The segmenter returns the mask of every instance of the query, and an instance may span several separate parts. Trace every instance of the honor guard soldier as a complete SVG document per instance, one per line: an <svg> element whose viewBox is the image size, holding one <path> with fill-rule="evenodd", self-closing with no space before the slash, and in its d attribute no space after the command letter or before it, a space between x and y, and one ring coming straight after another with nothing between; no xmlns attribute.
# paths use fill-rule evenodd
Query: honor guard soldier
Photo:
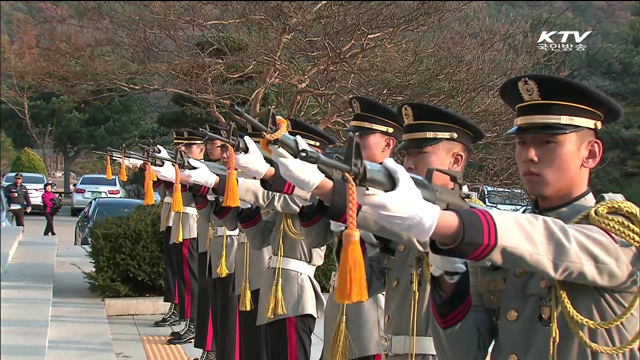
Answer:
<svg viewBox="0 0 640 360"><path fill-rule="evenodd" d="M491 321L471 314L472 304L468 270L453 272L431 279L439 290L431 292L435 334L444 359L481 359L485 357L491 342L495 341L491 354L491 358L517 360L547 359L638 359L638 311L637 307L638 267L638 207L626 201L606 201L613 198L621 200L623 196L607 194L596 201L588 186L589 175L601 159L603 148L597 137L598 129L621 118L622 108L605 94L578 82L551 75L525 75L509 79L499 88L502 100L516 112L515 126L509 133L515 135L517 165L526 190L535 197L533 214L474 209L446 211L415 197L420 193L403 169L391 164L385 164L397 181L397 189L387 193L361 196L359 200L384 225L410 234L450 264L458 262L458 267L465 268L463 260L489 261L510 271L501 300L497 331L491 328Z"/></svg>
<svg viewBox="0 0 640 360"><path fill-rule="evenodd" d="M368 301L342 305L336 301L334 291L338 272L333 272L331 279L331 290L327 303L325 315L323 359L331 359L338 353L346 352L347 359L374 359L381 356L383 352L381 340L383 336L384 300L384 273L381 268L382 251L389 251L388 247L380 245L379 240L372 234L361 230L360 232L366 271L368 294ZM360 144L364 161L379 163L389 157L402 136L402 122L398 120L395 109L370 98L356 96L349 99L349 104L354 114L346 131L360 135ZM305 238L326 238L325 242L332 242L337 237L338 241L334 249L334 256L338 264L342 246L341 233L345 226L335 221L320 231L316 229L312 232L305 232ZM346 183L341 180L326 179L323 175L321 182L326 187L339 187L334 205L324 206L332 200L322 196L326 202L315 208L318 215L325 215L332 212L335 207L346 203ZM343 314L349 341L342 342L339 335L335 331L340 328ZM295 172L304 173L304 168L296 168ZM340 343L346 344L347 349L340 349ZM296 164L306 166L303 162Z"/></svg>
<svg viewBox="0 0 640 360"><path fill-rule="evenodd" d="M183 183L188 182L178 178L180 172L176 165L167 167L166 165L159 169L158 177L169 177L172 170L175 175L175 182L172 194L172 206L173 216L171 234L171 242L177 244L174 248L174 256L179 268L178 287L179 315L187 321L182 330L171 333L171 337L168 341L169 344L181 344L193 341L195 336L196 315L198 298L197 293L198 288L197 269L198 254L197 227L198 212L193 194L189 191L189 187ZM195 132L188 129L181 130L183 137L176 151L184 151L190 159L203 160L205 150L203 138Z"/></svg>
<svg viewBox="0 0 640 360"><path fill-rule="evenodd" d="M180 272L177 260L177 255L181 249L181 245L175 242L171 236L174 212L171 210L172 206L172 198L175 179L175 171L170 162L165 162L163 166L164 170L162 172L159 167L151 167L157 176L157 180L153 182L154 190L158 192L162 202L160 221L160 230L164 235L163 249L164 273L164 296L163 301L170 304L169 309L162 319L154 322L154 326L161 327L179 325L183 319L180 316L178 309L178 280L180 276ZM185 140L182 132L177 129L172 132L174 146L179 147ZM157 147L159 151L158 156L169 158L168 151L159 145Z"/></svg>

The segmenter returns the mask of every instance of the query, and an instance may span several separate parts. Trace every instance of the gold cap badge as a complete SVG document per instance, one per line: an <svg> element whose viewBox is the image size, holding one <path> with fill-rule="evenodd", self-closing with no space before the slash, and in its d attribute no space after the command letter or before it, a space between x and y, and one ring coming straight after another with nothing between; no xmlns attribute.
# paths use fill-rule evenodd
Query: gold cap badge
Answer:
<svg viewBox="0 0 640 360"><path fill-rule="evenodd" d="M353 99L352 102L352 106L355 113L360 113L361 111L360 106L357 100L355 99Z"/></svg>
<svg viewBox="0 0 640 360"><path fill-rule="evenodd" d="M404 122L405 126L406 125L413 123L414 120L412 110L410 106L406 105L404 105L402 111Z"/></svg>
<svg viewBox="0 0 640 360"><path fill-rule="evenodd" d="M533 81L527 78L522 78L518 83L518 88L525 102L541 100L537 84Z"/></svg>

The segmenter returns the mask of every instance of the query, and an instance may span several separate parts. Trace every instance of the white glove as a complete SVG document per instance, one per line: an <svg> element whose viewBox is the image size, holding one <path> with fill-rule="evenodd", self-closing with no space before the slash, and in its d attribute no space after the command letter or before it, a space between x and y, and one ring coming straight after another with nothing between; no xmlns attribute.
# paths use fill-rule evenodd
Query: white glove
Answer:
<svg viewBox="0 0 640 360"><path fill-rule="evenodd" d="M163 157L168 158L170 158L166 149L159 145L156 145L156 146L160 152L156 155Z"/></svg>
<svg viewBox="0 0 640 360"><path fill-rule="evenodd" d="M247 145L248 151L246 154L238 153L235 154L235 167L247 175L256 179L261 179L270 167L270 166L265 160L260 150L254 141L246 135L244 139Z"/></svg>
<svg viewBox="0 0 640 360"><path fill-rule="evenodd" d="M193 159L188 159L189 164L190 164L197 169L189 170L181 169L180 174L181 182L185 182L187 184L193 184L206 186L210 188L213 188L218 178L217 175L212 173L203 162Z"/></svg>
<svg viewBox="0 0 640 360"><path fill-rule="evenodd" d="M436 226L440 211L438 206L423 200L420 190L415 185L408 172L392 159L388 158L381 163L392 175L396 183L396 188L390 192L382 193L375 191L368 191L358 196L358 200L363 207L368 207L367 212L382 224L395 231L407 234L419 240L428 241Z"/></svg>
<svg viewBox="0 0 640 360"><path fill-rule="evenodd" d="M252 206L251 204L245 201L241 200L239 200L239 207L244 209L249 208L253 207Z"/></svg>
<svg viewBox="0 0 640 360"><path fill-rule="evenodd" d="M151 166L151 170L155 172L158 179L166 181L175 182L175 170L172 163L165 161L162 167Z"/></svg>
<svg viewBox="0 0 640 360"><path fill-rule="evenodd" d="M346 229L346 225L345 225L341 223L330 220L330 227L332 231L336 232L340 232L345 229Z"/></svg>
<svg viewBox="0 0 640 360"><path fill-rule="evenodd" d="M31 213L30 212L32 208L31 207L27 207L26 210L27 213Z"/></svg>
<svg viewBox="0 0 640 360"><path fill-rule="evenodd" d="M304 191L310 192L318 186L325 177L323 173L318 169L317 165L306 162L295 158L285 150L274 145L270 145L273 155L273 160L277 162L279 166L279 170L282 177L297 187ZM310 150L310 147L299 135L295 137L297 143L298 149L305 149Z"/></svg>
<svg viewBox="0 0 640 360"><path fill-rule="evenodd" d="M441 276L445 272L450 272L458 274L458 275L464 273L466 270L466 260L438 255L431 252L429 252L429 262L431 266L431 274L437 277ZM446 276L446 278L455 277L453 276ZM449 280L455 280L453 279L446 279Z"/></svg>

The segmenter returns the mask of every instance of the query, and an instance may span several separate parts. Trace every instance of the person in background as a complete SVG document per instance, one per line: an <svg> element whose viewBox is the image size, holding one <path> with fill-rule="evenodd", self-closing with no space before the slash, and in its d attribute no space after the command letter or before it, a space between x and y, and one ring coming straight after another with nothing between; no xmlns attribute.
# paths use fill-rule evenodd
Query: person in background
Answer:
<svg viewBox="0 0 640 360"><path fill-rule="evenodd" d="M55 201L56 196L53 193L53 188L51 183L47 183L43 186L45 191L42 196L42 199L44 207L44 215L47 221L44 231L44 236L52 235L54 236L56 235L53 224Z"/></svg>
<svg viewBox="0 0 640 360"><path fill-rule="evenodd" d="M14 182L8 185L4 188L5 196L8 202L9 210L16 219L16 226L22 226L24 230L24 219L25 209L28 214L31 210L31 204L27 188L22 183L23 175L20 173L16 173L14 177Z"/></svg>

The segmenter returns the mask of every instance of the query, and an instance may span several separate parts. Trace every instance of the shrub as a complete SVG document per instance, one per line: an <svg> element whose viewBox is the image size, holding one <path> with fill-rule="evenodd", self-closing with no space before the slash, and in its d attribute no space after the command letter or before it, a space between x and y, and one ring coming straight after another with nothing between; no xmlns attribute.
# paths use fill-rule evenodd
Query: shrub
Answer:
<svg viewBox="0 0 640 360"><path fill-rule="evenodd" d="M160 215L160 205L155 205L147 207L140 206L132 210L128 216L111 217L96 222L89 232L92 244L89 255L94 266L94 271L87 274L91 291L98 293L103 297L125 297L154 296L163 294L163 234L159 231Z"/></svg>
<svg viewBox="0 0 640 360"><path fill-rule="evenodd" d="M46 167L41 157L37 154L27 147L22 150L18 156L14 160L11 166L11 172L15 172L38 173L47 176L47 172Z"/></svg>

